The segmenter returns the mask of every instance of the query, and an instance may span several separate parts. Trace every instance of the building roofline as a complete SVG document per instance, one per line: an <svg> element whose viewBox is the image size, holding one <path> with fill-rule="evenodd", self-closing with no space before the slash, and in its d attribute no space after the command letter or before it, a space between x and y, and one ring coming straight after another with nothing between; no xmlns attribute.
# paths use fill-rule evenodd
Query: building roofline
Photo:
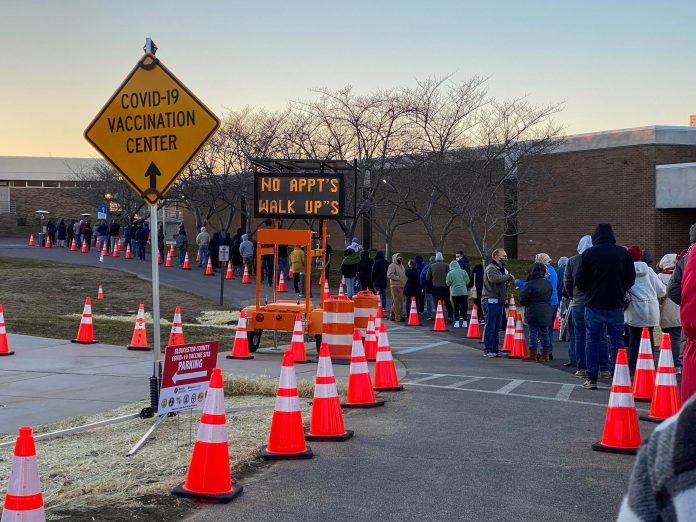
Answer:
<svg viewBox="0 0 696 522"><path fill-rule="evenodd" d="M656 126L649 126L585 133L565 136L561 145L551 153L560 153L644 145L660 145L664 144L675 145L696 145L696 127L680 126Z"/></svg>

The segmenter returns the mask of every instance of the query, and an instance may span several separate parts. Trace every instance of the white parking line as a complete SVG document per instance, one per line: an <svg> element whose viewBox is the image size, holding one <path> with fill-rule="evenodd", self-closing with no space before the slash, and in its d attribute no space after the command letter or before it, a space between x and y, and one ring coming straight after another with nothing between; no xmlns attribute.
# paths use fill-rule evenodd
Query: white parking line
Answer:
<svg viewBox="0 0 696 522"><path fill-rule="evenodd" d="M523 380L512 380L512 381L496 391L496 393L503 394L507 394L514 390L514 389L518 387L526 381Z"/></svg>
<svg viewBox="0 0 696 522"><path fill-rule="evenodd" d="M416 352L422 350L436 347L448 344L450 343L447 341L439 341L441 342L432 343L421 346L408 348L400 350L396 353L400 355L405 354Z"/></svg>
<svg viewBox="0 0 696 522"><path fill-rule="evenodd" d="M478 381L482 379L482 377L474 377L467 379L453 383L447 386L447 387L452 388L457 388L466 384L467 384Z"/></svg>
<svg viewBox="0 0 696 522"><path fill-rule="evenodd" d="M556 398L562 400L568 400L573 392L577 385L568 384L564 384L558 392L555 397Z"/></svg>
<svg viewBox="0 0 696 522"><path fill-rule="evenodd" d="M441 377L444 375L442 374L430 374L429 376L417 379L410 381L406 381L410 384L413 384L423 382Z"/></svg>

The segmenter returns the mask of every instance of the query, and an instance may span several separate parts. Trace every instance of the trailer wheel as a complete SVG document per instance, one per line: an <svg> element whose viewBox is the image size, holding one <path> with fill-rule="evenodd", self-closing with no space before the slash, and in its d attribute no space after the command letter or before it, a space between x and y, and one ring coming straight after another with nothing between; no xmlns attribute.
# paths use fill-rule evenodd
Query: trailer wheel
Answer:
<svg viewBox="0 0 696 522"><path fill-rule="evenodd" d="M247 331L248 343L250 352L256 352L259 347L260 343L261 335L263 330L256 330L252 331Z"/></svg>

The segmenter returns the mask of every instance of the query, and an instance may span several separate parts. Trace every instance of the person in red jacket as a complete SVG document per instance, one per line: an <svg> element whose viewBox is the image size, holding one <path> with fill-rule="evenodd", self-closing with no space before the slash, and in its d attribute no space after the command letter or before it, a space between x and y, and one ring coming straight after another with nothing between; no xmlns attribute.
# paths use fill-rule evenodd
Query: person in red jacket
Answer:
<svg viewBox="0 0 696 522"><path fill-rule="evenodd" d="M692 395L696 394L696 256L689 255L683 275L681 283L681 300L680 315L683 332L687 340L683 355L681 390L681 397L684 404Z"/></svg>

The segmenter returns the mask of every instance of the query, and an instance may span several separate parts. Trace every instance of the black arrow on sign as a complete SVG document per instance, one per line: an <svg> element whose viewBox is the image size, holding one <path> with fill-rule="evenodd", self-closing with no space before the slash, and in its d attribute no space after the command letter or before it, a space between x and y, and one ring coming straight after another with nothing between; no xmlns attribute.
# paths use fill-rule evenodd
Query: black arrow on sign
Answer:
<svg viewBox="0 0 696 522"><path fill-rule="evenodd" d="M144 191L143 195L153 194L155 197L159 197L159 192L157 189L156 178L162 175L155 163L151 162L146 171L145 175L146 179L148 176L150 180L150 187Z"/></svg>

